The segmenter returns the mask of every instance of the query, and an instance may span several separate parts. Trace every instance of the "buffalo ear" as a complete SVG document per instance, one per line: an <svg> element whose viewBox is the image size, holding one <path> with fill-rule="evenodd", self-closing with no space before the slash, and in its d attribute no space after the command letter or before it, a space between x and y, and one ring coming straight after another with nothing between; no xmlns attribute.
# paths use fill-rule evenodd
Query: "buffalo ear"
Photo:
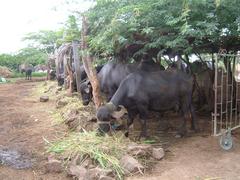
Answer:
<svg viewBox="0 0 240 180"><path fill-rule="evenodd" d="M90 88L88 87L83 90L88 94L90 93Z"/></svg>

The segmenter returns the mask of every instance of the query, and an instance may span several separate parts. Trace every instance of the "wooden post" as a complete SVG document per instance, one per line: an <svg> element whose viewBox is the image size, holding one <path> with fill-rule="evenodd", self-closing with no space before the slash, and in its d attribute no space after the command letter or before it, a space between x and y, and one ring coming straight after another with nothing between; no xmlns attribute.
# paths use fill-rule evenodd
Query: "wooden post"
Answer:
<svg viewBox="0 0 240 180"><path fill-rule="evenodd" d="M87 32L88 26L86 17L83 14L82 19L82 36L81 47L83 55L82 54L82 59L84 68L92 86L93 92L93 97L96 108L96 109L102 105L102 100L100 94L100 88L99 83L97 77L96 69L93 66L92 62L93 60L88 51L87 40Z"/></svg>
<svg viewBox="0 0 240 180"><path fill-rule="evenodd" d="M74 65L75 69L76 81L77 88L77 92L80 93L80 85L81 79L80 74L81 76L80 67L80 61L78 52L78 48L79 44L78 41L73 41L72 43L73 51Z"/></svg>

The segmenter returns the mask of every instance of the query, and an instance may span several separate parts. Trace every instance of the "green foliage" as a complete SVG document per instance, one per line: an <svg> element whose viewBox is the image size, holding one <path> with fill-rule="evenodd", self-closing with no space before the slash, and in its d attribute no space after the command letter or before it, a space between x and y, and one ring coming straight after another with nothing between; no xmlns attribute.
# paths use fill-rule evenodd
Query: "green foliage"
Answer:
<svg viewBox="0 0 240 180"><path fill-rule="evenodd" d="M21 59L18 59L16 55L4 54L0 54L0 66L5 66L11 69L15 69L17 70L20 63L21 63L20 60Z"/></svg>
<svg viewBox="0 0 240 180"><path fill-rule="evenodd" d="M77 23L77 19L74 15L70 15L65 23L65 24L63 28L63 42L72 42L74 40L80 40L80 33L81 35L80 31L79 26Z"/></svg>
<svg viewBox="0 0 240 180"><path fill-rule="evenodd" d="M5 66L13 70L17 71L20 64L24 63L28 63L33 65L34 66L38 64L45 64L45 63L47 59L47 54L38 49L32 47L28 47L28 48L21 49L18 53L14 55L8 54L0 54L0 66Z"/></svg>
<svg viewBox="0 0 240 180"><path fill-rule="evenodd" d="M52 53L56 47L60 46L62 42L59 40L62 38L63 34L63 30L56 31L48 30L41 30L38 32L32 32L27 34L23 39L23 41L28 41L31 46L36 47L34 48L40 49L46 53Z"/></svg>
<svg viewBox="0 0 240 180"><path fill-rule="evenodd" d="M182 54L191 54L196 51L201 52L216 52L221 47L231 50L236 50L239 44L240 22L240 0L177 0L175 1L163 0L98 0L96 6L87 12L90 27L89 42L91 50L95 54L105 54L112 55L119 52L119 50L133 43L144 44L144 51L151 49L157 48L161 50L169 51Z"/></svg>
<svg viewBox="0 0 240 180"><path fill-rule="evenodd" d="M40 64L45 64L48 57L46 53L41 50L37 49L33 47L26 47L28 48L21 49L17 55L17 58L20 59L21 63L29 63L33 65L34 66Z"/></svg>

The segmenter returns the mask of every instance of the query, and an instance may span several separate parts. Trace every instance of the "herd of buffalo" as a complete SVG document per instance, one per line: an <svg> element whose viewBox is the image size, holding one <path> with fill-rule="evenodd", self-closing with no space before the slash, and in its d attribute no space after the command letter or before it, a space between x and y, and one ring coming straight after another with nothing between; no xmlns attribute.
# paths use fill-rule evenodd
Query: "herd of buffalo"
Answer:
<svg viewBox="0 0 240 180"><path fill-rule="evenodd" d="M100 133L109 132L112 128L112 123L114 118L119 118L127 112L128 116L127 127L127 131L135 118L138 114L141 125L141 132L139 137L147 137L147 122L149 110L162 113L166 111L172 110L181 114L183 121L177 135L182 137L186 132L186 123L187 119L191 118L191 129L196 131L198 130L193 103L196 108L196 103L194 104L194 100L199 104L201 100L210 98L208 93L213 90L212 88L212 83L208 72L208 71L212 69L206 66L203 68L198 64L196 69L202 69L200 73L201 80L205 82L198 82L198 77L194 76L193 73L188 73L186 68L178 69L175 62L166 69L158 63L147 60L140 63L127 63L111 61L102 66L96 67L97 75L99 82L101 92L107 97L107 103L99 108L97 111L97 116ZM81 78L80 91L83 105L88 105L92 98L92 87L82 64L81 68ZM60 73L57 78L59 86L64 83L64 76ZM199 92L196 99L194 96L194 91Z"/></svg>

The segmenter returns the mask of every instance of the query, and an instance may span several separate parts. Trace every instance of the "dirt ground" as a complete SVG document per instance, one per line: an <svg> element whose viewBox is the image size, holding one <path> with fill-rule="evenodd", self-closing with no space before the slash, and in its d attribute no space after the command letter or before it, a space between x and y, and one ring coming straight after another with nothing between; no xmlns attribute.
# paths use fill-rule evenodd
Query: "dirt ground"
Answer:
<svg viewBox="0 0 240 180"><path fill-rule="evenodd" d="M0 85L0 150L11 150L19 153L32 165L24 169L17 169L10 165L0 165L0 180L56 180L63 180L68 179L64 173L58 174L54 174L44 173L42 164L46 163L45 144L44 139L50 140L55 138L58 134L60 128L66 128L63 126L54 124L50 114L53 110L55 106L54 102L50 99L48 103L40 103L38 99L31 96L32 89L36 86L38 82L29 82L21 81L20 83L6 84ZM166 153L165 157L144 174L126 178L129 180L173 180L199 180L208 179L235 180L240 179L240 133L235 131L233 135L234 141L234 146L232 150L226 152L219 147L217 138L212 137L208 130L207 133L193 134L184 138L176 139L166 146Z"/></svg>
<svg viewBox="0 0 240 180"><path fill-rule="evenodd" d="M28 168L24 168L24 163L23 166L24 169L19 169L13 168L14 164L10 164L10 166L0 165L0 180L51 180L68 179L65 174L48 174L44 172L43 166L47 161L47 157L45 154L45 143L43 139L51 140L56 136L59 128L65 128L63 127L55 126L49 113L54 109L55 105L51 100L47 103L40 103L39 99L31 97L32 88L36 86L37 82L27 82L24 80L16 83L8 84L1 84L0 87L0 160L1 158L1 152L14 152L20 154L19 161L25 161L29 163Z"/></svg>

